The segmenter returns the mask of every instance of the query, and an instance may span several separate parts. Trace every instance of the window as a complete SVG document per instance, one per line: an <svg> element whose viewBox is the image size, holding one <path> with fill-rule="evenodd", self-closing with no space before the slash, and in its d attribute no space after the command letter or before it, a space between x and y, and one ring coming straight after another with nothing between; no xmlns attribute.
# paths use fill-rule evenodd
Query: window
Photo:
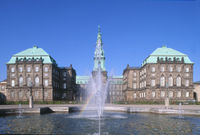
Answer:
<svg viewBox="0 0 200 135"><path fill-rule="evenodd" d="M179 88L181 85L181 77L179 75L176 80L176 84Z"/></svg>
<svg viewBox="0 0 200 135"><path fill-rule="evenodd" d="M15 72L15 68L13 67L11 67L11 72Z"/></svg>
<svg viewBox="0 0 200 135"><path fill-rule="evenodd" d="M186 97L189 97L189 92L186 92Z"/></svg>
<svg viewBox="0 0 200 135"><path fill-rule="evenodd" d="M169 93L169 97L172 98L173 96L173 92L171 90Z"/></svg>
<svg viewBox="0 0 200 135"><path fill-rule="evenodd" d="M181 97L181 91L178 91L177 93L177 97Z"/></svg>
<svg viewBox="0 0 200 135"><path fill-rule="evenodd" d="M66 89L66 83L64 83L63 86L64 89Z"/></svg>
<svg viewBox="0 0 200 135"><path fill-rule="evenodd" d="M173 72L173 67L171 65L169 68L170 73L171 72Z"/></svg>
<svg viewBox="0 0 200 135"><path fill-rule="evenodd" d="M154 87L155 85L155 80L151 80L151 86Z"/></svg>
<svg viewBox="0 0 200 135"><path fill-rule="evenodd" d="M39 94L39 91L35 91L34 95L35 93L35 98L38 98Z"/></svg>
<svg viewBox="0 0 200 135"><path fill-rule="evenodd" d="M136 93L135 94L134 92L133 97L136 98Z"/></svg>
<svg viewBox="0 0 200 135"><path fill-rule="evenodd" d="M48 96L48 92L46 90L44 93L44 97L47 98Z"/></svg>
<svg viewBox="0 0 200 135"><path fill-rule="evenodd" d="M136 89L136 83L133 83L133 89Z"/></svg>
<svg viewBox="0 0 200 135"><path fill-rule="evenodd" d="M163 72L165 71L165 67L163 66L161 66L161 70L160 68L161 72Z"/></svg>
<svg viewBox="0 0 200 135"><path fill-rule="evenodd" d="M189 67L186 67L185 72L189 72Z"/></svg>
<svg viewBox="0 0 200 135"><path fill-rule="evenodd" d="M188 77L189 77L189 73L186 73L185 76Z"/></svg>
<svg viewBox="0 0 200 135"><path fill-rule="evenodd" d="M177 68L177 72L181 72L181 67L179 65Z"/></svg>
<svg viewBox="0 0 200 135"><path fill-rule="evenodd" d="M63 76L66 77L66 72L63 72Z"/></svg>
<svg viewBox="0 0 200 135"><path fill-rule="evenodd" d="M31 72L31 67L29 65L27 68L27 72Z"/></svg>
<svg viewBox="0 0 200 135"><path fill-rule="evenodd" d="M185 86L188 87L189 85L189 80L185 80Z"/></svg>
<svg viewBox="0 0 200 135"><path fill-rule="evenodd" d="M171 75L168 80L169 84L169 86L173 86L173 79Z"/></svg>
<svg viewBox="0 0 200 135"><path fill-rule="evenodd" d="M35 72L39 72L39 67L37 65L35 68Z"/></svg>
<svg viewBox="0 0 200 135"><path fill-rule="evenodd" d="M22 87L23 85L23 77L21 75L19 78L19 86Z"/></svg>
<svg viewBox="0 0 200 135"><path fill-rule="evenodd" d="M35 77L35 86L39 86L39 77L37 77L39 76Z"/></svg>
<svg viewBox="0 0 200 135"><path fill-rule="evenodd" d="M11 80L11 86L14 87L15 87L15 80Z"/></svg>
<svg viewBox="0 0 200 135"><path fill-rule="evenodd" d="M150 71L155 72L155 67L152 67L152 70Z"/></svg>
<svg viewBox="0 0 200 135"><path fill-rule="evenodd" d="M133 75L135 78L137 76L136 72L134 72Z"/></svg>
<svg viewBox="0 0 200 135"><path fill-rule="evenodd" d="M31 78L29 76L27 79L27 86L30 87L31 87L32 83L31 85Z"/></svg>
<svg viewBox="0 0 200 135"><path fill-rule="evenodd" d="M15 94L12 90L11 94L11 98L14 98Z"/></svg>
<svg viewBox="0 0 200 135"><path fill-rule="evenodd" d="M19 72L22 72L23 70L23 68L21 67L19 67Z"/></svg>
<svg viewBox="0 0 200 135"><path fill-rule="evenodd" d="M22 98L23 96L23 91L19 91L19 98Z"/></svg>
<svg viewBox="0 0 200 135"><path fill-rule="evenodd" d="M153 99L154 98L156 93L153 91L152 94Z"/></svg>
<svg viewBox="0 0 200 135"><path fill-rule="evenodd" d="M163 91L161 91L161 97L165 97L165 92Z"/></svg>
<svg viewBox="0 0 200 135"><path fill-rule="evenodd" d="M145 93L143 93L143 97L145 97Z"/></svg>
<svg viewBox="0 0 200 135"><path fill-rule="evenodd" d="M48 72L48 67L45 67L44 70L46 72Z"/></svg>
<svg viewBox="0 0 200 135"><path fill-rule="evenodd" d="M165 77L163 75L160 79L160 86L164 87L165 85Z"/></svg>
<svg viewBox="0 0 200 135"><path fill-rule="evenodd" d="M45 80L45 84L44 84L46 88L48 85L48 80Z"/></svg>

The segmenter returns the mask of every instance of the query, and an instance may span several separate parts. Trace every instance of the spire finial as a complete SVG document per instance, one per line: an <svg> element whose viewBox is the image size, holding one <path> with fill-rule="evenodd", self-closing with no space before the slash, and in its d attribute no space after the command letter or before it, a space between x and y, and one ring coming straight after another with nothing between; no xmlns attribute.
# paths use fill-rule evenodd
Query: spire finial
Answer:
<svg viewBox="0 0 200 135"><path fill-rule="evenodd" d="M101 29L99 24L98 27L98 33L101 33Z"/></svg>

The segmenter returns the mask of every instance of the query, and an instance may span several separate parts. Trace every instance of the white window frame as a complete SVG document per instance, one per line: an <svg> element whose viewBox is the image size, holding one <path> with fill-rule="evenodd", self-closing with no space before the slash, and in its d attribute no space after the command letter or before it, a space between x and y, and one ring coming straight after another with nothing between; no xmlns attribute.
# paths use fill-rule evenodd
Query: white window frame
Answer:
<svg viewBox="0 0 200 135"><path fill-rule="evenodd" d="M186 67L185 69L185 73L186 71L188 74L189 70L189 67Z"/></svg>
<svg viewBox="0 0 200 135"><path fill-rule="evenodd" d="M181 96L181 91L177 91L177 97L180 98Z"/></svg>
<svg viewBox="0 0 200 135"><path fill-rule="evenodd" d="M163 76L161 76L160 81L160 86L163 87L165 86L165 77Z"/></svg>
<svg viewBox="0 0 200 135"><path fill-rule="evenodd" d="M15 67L11 67L11 72L14 73L15 71Z"/></svg>
<svg viewBox="0 0 200 135"><path fill-rule="evenodd" d="M35 72L39 72L39 66L36 66L35 68Z"/></svg>
<svg viewBox="0 0 200 135"><path fill-rule="evenodd" d="M151 80L151 86L154 87L155 87L155 80Z"/></svg>
<svg viewBox="0 0 200 135"><path fill-rule="evenodd" d="M169 97L172 98L173 96L173 91L169 91Z"/></svg>
<svg viewBox="0 0 200 135"><path fill-rule="evenodd" d="M165 72L165 67L163 66L162 65L160 71L163 72Z"/></svg>
<svg viewBox="0 0 200 135"><path fill-rule="evenodd" d="M156 92L154 91L152 91L152 97L154 98L156 96Z"/></svg>
<svg viewBox="0 0 200 135"><path fill-rule="evenodd" d="M67 84L65 82L63 85L64 90L65 89L67 88Z"/></svg>
<svg viewBox="0 0 200 135"><path fill-rule="evenodd" d="M173 77L171 75L168 79L168 83L169 82L168 84L171 88L173 85Z"/></svg>
<svg viewBox="0 0 200 135"><path fill-rule="evenodd" d="M11 80L11 86L14 87L15 87L15 80Z"/></svg>
<svg viewBox="0 0 200 135"><path fill-rule="evenodd" d="M151 73L152 71L154 74L155 70L155 67L152 67L151 69Z"/></svg>
<svg viewBox="0 0 200 135"><path fill-rule="evenodd" d="M48 72L49 68L48 67L44 67L44 72Z"/></svg>
<svg viewBox="0 0 200 135"><path fill-rule="evenodd" d="M180 76L178 76L176 80L176 85L177 87L181 87L181 80L182 80Z"/></svg>
<svg viewBox="0 0 200 135"><path fill-rule="evenodd" d="M45 87L48 87L49 84L47 83L49 83L47 79L45 79L44 83Z"/></svg>
<svg viewBox="0 0 200 135"><path fill-rule="evenodd" d="M19 86L22 87L23 85L23 80L24 80L22 76L20 76L19 79Z"/></svg>
<svg viewBox="0 0 200 135"><path fill-rule="evenodd" d="M22 73L23 71L23 67L21 65L19 68L19 72Z"/></svg>
<svg viewBox="0 0 200 135"><path fill-rule="evenodd" d="M35 78L35 86L39 86L40 82L40 79L37 75Z"/></svg>
<svg viewBox="0 0 200 135"><path fill-rule="evenodd" d="M31 67L29 66L27 66L27 72L31 72Z"/></svg>
<svg viewBox="0 0 200 135"><path fill-rule="evenodd" d="M186 95L186 97L189 97L189 92L187 90Z"/></svg>
<svg viewBox="0 0 200 135"><path fill-rule="evenodd" d="M165 91L161 91L161 97L165 97Z"/></svg>

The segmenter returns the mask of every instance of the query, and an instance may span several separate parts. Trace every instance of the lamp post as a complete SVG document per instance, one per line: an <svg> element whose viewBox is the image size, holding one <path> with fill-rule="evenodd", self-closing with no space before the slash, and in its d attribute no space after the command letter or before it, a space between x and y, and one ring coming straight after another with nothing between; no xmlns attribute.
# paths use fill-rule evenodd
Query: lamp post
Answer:
<svg viewBox="0 0 200 135"><path fill-rule="evenodd" d="M29 87L29 93L30 91L29 96L29 108L33 108L33 102L32 89L32 82L30 82Z"/></svg>
<svg viewBox="0 0 200 135"><path fill-rule="evenodd" d="M168 87L168 83L166 83L166 93L165 104L165 108L168 109L169 105L169 96Z"/></svg>

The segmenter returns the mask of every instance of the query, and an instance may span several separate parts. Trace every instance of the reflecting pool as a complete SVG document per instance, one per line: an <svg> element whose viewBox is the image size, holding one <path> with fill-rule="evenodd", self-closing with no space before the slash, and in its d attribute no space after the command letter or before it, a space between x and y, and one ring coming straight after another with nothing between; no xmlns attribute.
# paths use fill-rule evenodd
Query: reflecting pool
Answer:
<svg viewBox="0 0 200 135"><path fill-rule="evenodd" d="M160 134L173 135L171 134L184 135L200 135L200 117L192 116L187 116L181 117L177 115L162 115L146 113L134 113L128 114L130 113L109 112L105 112L103 118L101 118L100 126L101 130L101 135L143 135ZM95 117L79 117L80 115L76 113L65 114L57 113L51 113L53 114L37 115L23 115L21 119L13 115L12 116L0 117L0 134L52 134L85 135L98 135L99 128L99 124L98 119L95 119Z"/></svg>

